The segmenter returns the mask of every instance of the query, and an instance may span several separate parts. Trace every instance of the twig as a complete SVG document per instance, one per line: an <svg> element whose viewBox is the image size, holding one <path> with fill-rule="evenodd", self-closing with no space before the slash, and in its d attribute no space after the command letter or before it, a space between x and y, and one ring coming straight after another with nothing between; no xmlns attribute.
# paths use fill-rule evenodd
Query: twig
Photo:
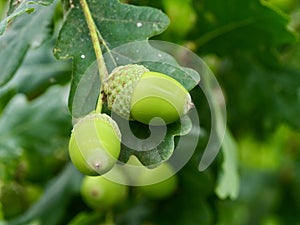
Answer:
<svg viewBox="0 0 300 225"><path fill-rule="evenodd" d="M80 0L80 3L85 17L90 34L94 50L96 57L97 63L100 79L101 85L100 89L100 93L97 104L96 110L97 112L101 112L102 106L102 95L101 93L104 80L108 77L108 72L105 63L100 45L99 35L100 33L96 26L91 14L89 7L86 1L87 0Z"/></svg>

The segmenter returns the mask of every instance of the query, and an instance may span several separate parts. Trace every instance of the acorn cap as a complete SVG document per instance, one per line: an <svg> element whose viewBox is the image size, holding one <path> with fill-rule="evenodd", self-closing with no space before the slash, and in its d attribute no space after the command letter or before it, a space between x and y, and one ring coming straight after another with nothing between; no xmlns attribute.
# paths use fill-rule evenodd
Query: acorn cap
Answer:
<svg viewBox="0 0 300 225"><path fill-rule="evenodd" d="M115 112L120 116L127 119L130 119L130 114L131 98L134 90L139 80L144 73L150 71L142 65L134 64L128 64L128 65L116 67L110 74L108 78L105 81L103 85L104 92L106 95L107 100L108 108Z"/></svg>

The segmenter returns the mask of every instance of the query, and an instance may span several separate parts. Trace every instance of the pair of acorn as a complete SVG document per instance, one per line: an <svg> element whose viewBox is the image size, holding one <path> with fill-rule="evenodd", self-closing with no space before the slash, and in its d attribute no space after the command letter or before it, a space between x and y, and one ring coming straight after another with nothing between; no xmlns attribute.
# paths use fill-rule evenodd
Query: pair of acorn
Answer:
<svg viewBox="0 0 300 225"><path fill-rule="evenodd" d="M128 64L128 65L116 67L104 82L103 89L106 96L108 106L113 112L126 119L139 121L139 122L156 126L173 123L188 112L192 105L191 97L189 93L179 82L167 75L161 73L149 71L146 67L136 64ZM69 152L71 160L77 169L84 174L91 176L101 175L112 169L119 156L121 148L121 133L116 122L111 117L106 114L98 113L91 113L86 116L77 122L73 128L69 144ZM155 118L161 118L157 121Z"/></svg>

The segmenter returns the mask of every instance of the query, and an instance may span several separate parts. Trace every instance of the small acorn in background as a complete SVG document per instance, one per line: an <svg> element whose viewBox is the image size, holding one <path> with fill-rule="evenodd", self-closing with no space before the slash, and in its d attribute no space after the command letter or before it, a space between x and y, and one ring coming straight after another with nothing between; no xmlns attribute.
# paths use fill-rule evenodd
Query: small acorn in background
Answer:
<svg viewBox="0 0 300 225"><path fill-rule="evenodd" d="M116 123L112 118L105 114L95 113L91 113L83 118L77 122L73 128L71 136L69 143L69 153L71 160L77 169L84 174L92 176L101 175L107 172L112 169L116 162L119 156L121 147L121 134L118 127Z"/></svg>
<svg viewBox="0 0 300 225"><path fill-rule="evenodd" d="M126 119L132 119L145 124L158 125L162 125L172 123L178 120L179 118L187 113L193 105L191 99L189 92L177 81L169 76L161 73L149 71L146 67L136 64L129 64L124 66L120 66L114 69L104 83L104 92L107 98L108 108L120 116ZM160 120L151 120L155 118L160 118Z"/></svg>
<svg viewBox="0 0 300 225"><path fill-rule="evenodd" d="M174 169L169 163L165 162L155 168L151 169L146 168L141 172L137 178L142 185L141 186L137 186L137 190L144 195L152 199L161 199L169 197L176 191L178 184L177 176L176 175Z"/></svg>
<svg viewBox="0 0 300 225"><path fill-rule="evenodd" d="M108 209L122 204L122 202L126 199L128 195L129 187L125 185L114 182L110 180L103 176L85 176L82 182L80 192L83 199L86 204L93 209L98 210ZM122 182L125 182L126 177L122 170L119 169L115 167L106 174L116 178Z"/></svg>

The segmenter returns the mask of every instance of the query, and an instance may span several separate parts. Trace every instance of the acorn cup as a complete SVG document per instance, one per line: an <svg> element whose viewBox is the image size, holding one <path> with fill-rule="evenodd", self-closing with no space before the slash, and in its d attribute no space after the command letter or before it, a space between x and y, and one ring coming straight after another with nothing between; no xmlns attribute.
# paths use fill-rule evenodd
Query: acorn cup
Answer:
<svg viewBox="0 0 300 225"><path fill-rule="evenodd" d="M149 71L146 67L136 64L129 64L124 66L120 66L114 69L104 83L104 90L107 100L108 108L123 118L138 121L142 123L158 126L173 123L188 112L193 105L191 99L189 92L177 81L169 76L161 73Z"/></svg>
<svg viewBox="0 0 300 225"><path fill-rule="evenodd" d="M83 174L92 176L101 175L107 172L112 169L116 162L119 156L121 147L121 134L119 130L118 126L114 120L109 116L105 114L95 113L91 113L80 120L76 123L72 130L71 137L69 143L69 153L71 160L77 169Z"/></svg>

